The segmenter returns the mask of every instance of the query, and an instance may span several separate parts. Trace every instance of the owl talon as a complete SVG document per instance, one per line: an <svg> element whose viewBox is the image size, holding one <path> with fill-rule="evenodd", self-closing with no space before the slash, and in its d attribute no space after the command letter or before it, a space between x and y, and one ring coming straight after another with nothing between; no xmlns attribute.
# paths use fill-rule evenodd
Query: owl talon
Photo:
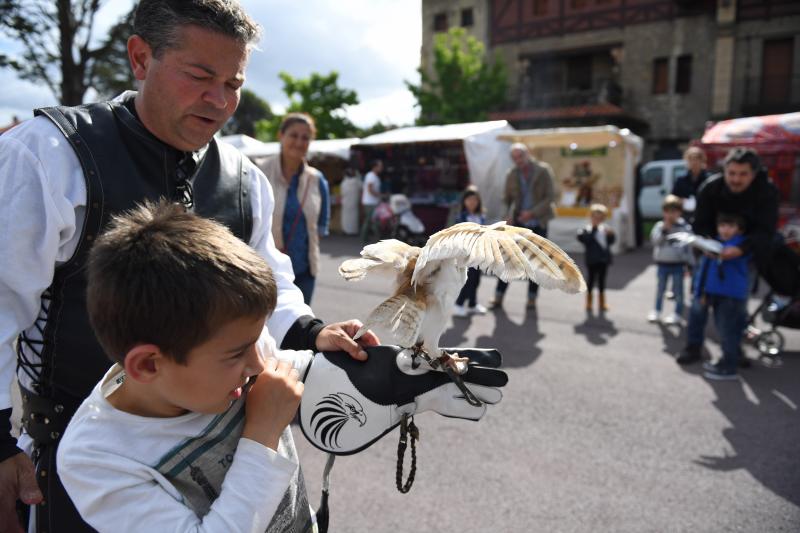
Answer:
<svg viewBox="0 0 800 533"><path fill-rule="evenodd" d="M450 368L459 375L465 374L468 368L469 358L458 356L458 353L450 354L446 352L442 352L443 355L436 360L441 366L446 366Z"/></svg>

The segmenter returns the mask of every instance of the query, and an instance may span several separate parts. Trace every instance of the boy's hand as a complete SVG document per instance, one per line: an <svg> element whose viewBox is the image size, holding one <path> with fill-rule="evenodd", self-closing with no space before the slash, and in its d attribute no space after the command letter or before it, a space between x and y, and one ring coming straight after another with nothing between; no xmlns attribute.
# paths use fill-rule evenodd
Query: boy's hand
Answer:
<svg viewBox="0 0 800 533"><path fill-rule="evenodd" d="M743 255L742 249L737 246L730 246L728 247L724 247L720 254L719 253L719 258L723 260L728 260L737 258Z"/></svg>
<svg viewBox="0 0 800 533"><path fill-rule="evenodd" d="M277 451L278 441L283 431L293 419L298 407L303 392L304 386L302 382L298 381L299 375L289 362L269 358L264 363L265 367L264 371L258 375L247 395L246 402L246 421L242 436L260 443L267 447Z"/></svg>

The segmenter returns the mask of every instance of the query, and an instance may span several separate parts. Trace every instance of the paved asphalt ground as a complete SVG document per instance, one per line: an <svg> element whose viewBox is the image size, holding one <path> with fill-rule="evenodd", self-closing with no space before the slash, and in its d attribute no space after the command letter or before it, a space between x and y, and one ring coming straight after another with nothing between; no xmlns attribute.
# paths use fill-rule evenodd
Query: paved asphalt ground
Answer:
<svg viewBox="0 0 800 533"><path fill-rule="evenodd" d="M525 286L521 281L511 285L502 311L451 322L442 345L496 347L501 351L510 379L502 402L477 423L425 413L415 417L421 433L416 480L410 494L402 495L394 487L397 430L357 455L338 458L332 474L331 532L639 532L800 531L800 330L786 330L787 350L777 365L759 361L754 347L744 348L753 363L738 382L709 382L702 377L698 364L683 369L672 360L684 341L680 327L648 324L644 317L653 304L656 277L648 248L618 256L609 273L609 312L603 317L584 313L582 297L541 290L537 313L524 312ZM332 237L323 240L323 264L312 306L326 322L364 316L387 295L387 288L372 280L346 284L335 271L341 261L356 256L361 248L356 238ZM312 504L318 503L324 457L294 428ZM484 276L478 293L485 305L493 293L495 280ZM706 344L710 356L719 356L719 344L713 339Z"/></svg>

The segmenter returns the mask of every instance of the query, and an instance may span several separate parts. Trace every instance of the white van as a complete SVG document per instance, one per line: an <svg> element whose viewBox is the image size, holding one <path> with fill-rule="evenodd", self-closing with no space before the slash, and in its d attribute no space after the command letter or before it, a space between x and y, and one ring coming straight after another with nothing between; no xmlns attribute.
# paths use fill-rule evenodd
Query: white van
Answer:
<svg viewBox="0 0 800 533"><path fill-rule="evenodd" d="M641 186L638 201L641 216L645 219L660 219L662 215L662 205L664 197L670 193L677 178L685 174L687 170L685 161L681 159L661 160L652 161L644 165L641 170Z"/></svg>

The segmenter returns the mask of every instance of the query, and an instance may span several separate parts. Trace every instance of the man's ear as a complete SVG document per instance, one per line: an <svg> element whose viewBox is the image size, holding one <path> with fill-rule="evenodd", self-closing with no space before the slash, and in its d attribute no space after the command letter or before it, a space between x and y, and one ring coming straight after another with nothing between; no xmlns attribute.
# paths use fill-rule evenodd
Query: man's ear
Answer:
<svg viewBox="0 0 800 533"><path fill-rule="evenodd" d="M146 74L151 60L152 60L152 48L143 38L135 34L128 39L127 44L128 55L132 71L136 80L142 81L146 78Z"/></svg>
<svg viewBox="0 0 800 533"><path fill-rule="evenodd" d="M165 359L165 357L159 348L153 344L139 344L130 349L127 353L124 360L124 367L127 377L141 383L150 383L156 378Z"/></svg>

